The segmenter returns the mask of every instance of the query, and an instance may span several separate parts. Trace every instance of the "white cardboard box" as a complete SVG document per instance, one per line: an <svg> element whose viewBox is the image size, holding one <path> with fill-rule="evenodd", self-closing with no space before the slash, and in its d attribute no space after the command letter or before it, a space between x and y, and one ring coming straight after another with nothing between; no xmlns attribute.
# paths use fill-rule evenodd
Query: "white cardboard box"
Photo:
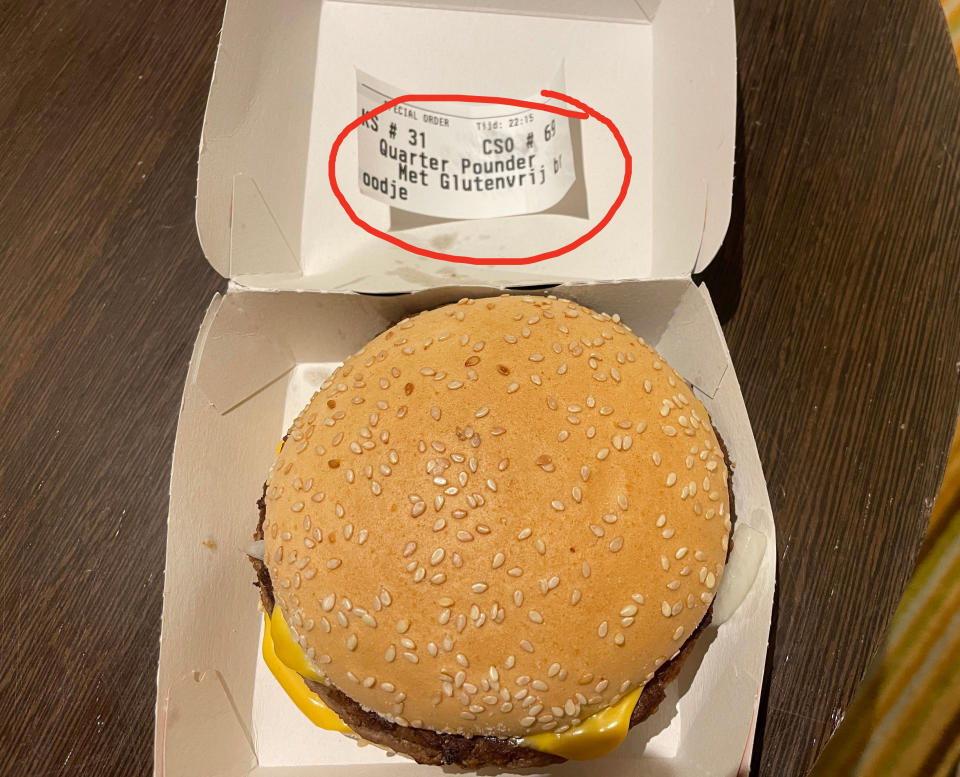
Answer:
<svg viewBox="0 0 960 777"><path fill-rule="evenodd" d="M550 774L731 775L748 772L768 638L775 577L775 530L758 454L729 355L708 294L689 279L715 255L729 221L735 117L735 47L732 3L673 0L410 2L368 4L343 0L228 0L201 143L197 207L198 232L211 265L231 280L227 294L214 296L198 335L184 391L172 470L155 741L155 773L160 777L271 775L377 775L441 773L310 725L274 682L259 656L261 622L246 549L256 520L255 504L276 442L317 385L342 359L399 318L466 296L499 294L504 287L536 283L562 284L554 293L620 316L694 385L731 453L736 517L734 550L715 607L715 618L656 716L633 730L623 747L597 762L563 764L545 771ZM453 264L414 256L356 229L335 201L326 180L328 148L339 131L356 116L356 71L371 73L414 92L461 92L527 98L559 72L566 91L616 120L633 155L634 179L622 208L598 237L569 254L525 267ZM584 231L613 199L624 164L606 135L587 121L582 128L583 179L590 219L545 213L509 218L432 223L406 231L405 239L427 245L440 238L450 251L485 250L517 255L549 249ZM338 179L352 205L370 222L385 224L387 207L358 194L355 144L346 143L338 161ZM357 291L412 293L389 296L360 295Z"/></svg>

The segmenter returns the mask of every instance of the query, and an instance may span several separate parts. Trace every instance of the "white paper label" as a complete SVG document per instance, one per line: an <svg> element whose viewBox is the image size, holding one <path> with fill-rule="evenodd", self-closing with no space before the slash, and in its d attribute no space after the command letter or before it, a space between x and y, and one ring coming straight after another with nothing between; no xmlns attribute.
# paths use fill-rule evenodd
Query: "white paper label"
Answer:
<svg viewBox="0 0 960 777"><path fill-rule="evenodd" d="M527 214L546 210L561 200L576 180L569 119L549 112L506 105L453 102L436 102L427 104L401 103L366 121L358 130L359 189L363 194L395 208L441 218L466 219L489 218ZM361 115L391 99L407 93L358 71L358 105ZM546 104L557 104L537 96L530 100Z"/></svg>

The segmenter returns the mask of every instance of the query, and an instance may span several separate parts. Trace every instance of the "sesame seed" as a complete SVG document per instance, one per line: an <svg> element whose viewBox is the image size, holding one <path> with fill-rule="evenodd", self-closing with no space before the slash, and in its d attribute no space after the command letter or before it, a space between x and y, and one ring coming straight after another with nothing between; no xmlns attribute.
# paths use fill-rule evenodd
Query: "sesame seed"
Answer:
<svg viewBox="0 0 960 777"><path fill-rule="evenodd" d="M531 682L531 687L535 690L542 692L547 691L549 687L543 680L536 679ZM531 708L530 712L533 712L533 708Z"/></svg>
<svg viewBox="0 0 960 777"><path fill-rule="evenodd" d="M557 500L551 501L551 507L557 511L561 511L565 510L564 505L561 501Z"/></svg>
<svg viewBox="0 0 960 777"><path fill-rule="evenodd" d="M671 528L667 528L662 531L661 534L663 538L668 539L672 538L675 534L675 530Z"/></svg>
<svg viewBox="0 0 960 777"><path fill-rule="evenodd" d="M672 487L677 481L677 477L674 472L670 472L667 477L665 482L668 487Z"/></svg>
<svg viewBox="0 0 960 777"><path fill-rule="evenodd" d="M673 635L673 640L677 641L683 636L684 630L682 626L679 626L675 631Z"/></svg>
<svg viewBox="0 0 960 777"><path fill-rule="evenodd" d="M345 646L349 651L353 651L357 648L358 640L355 634L350 634L345 642Z"/></svg>
<svg viewBox="0 0 960 777"><path fill-rule="evenodd" d="M415 654L408 651L403 653L404 658L410 662L414 664L419 663L419 657Z"/></svg>
<svg viewBox="0 0 960 777"><path fill-rule="evenodd" d="M603 638L607 636L608 630L608 625L607 621L600 622L597 632L599 637Z"/></svg>
<svg viewBox="0 0 960 777"><path fill-rule="evenodd" d="M608 448L604 447L597 452L596 457L599 460L603 460L607 458L610 452Z"/></svg>
<svg viewBox="0 0 960 777"><path fill-rule="evenodd" d="M528 619L534 623L542 624L544 620L542 614L535 610L530 610L528 613Z"/></svg>
<svg viewBox="0 0 960 777"><path fill-rule="evenodd" d="M512 382L507 388L507 392L508 394L516 392L519 388L519 384L515 382Z"/></svg>
<svg viewBox="0 0 960 777"><path fill-rule="evenodd" d="M396 624L396 629L398 633L403 634L407 632L410 626L409 620L401 618Z"/></svg>
<svg viewBox="0 0 960 777"><path fill-rule="evenodd" d="M513 595L513 599L516 606L521 606L523 601L523 594L520 589L516 589Z"/></svg>
<svg viewBox="0 0 960 777"><path fill-rule="evenodd" d="M672 609L670 605L667 601L663 601L661 606L661 610L662 614L666 617L671 617Z"/></svg>
<svg viewBox="0 0 960 777"><path fill-rule="evenodd" d="M327 568L331 570L338 568L341 564L343 562L339 559L334 558L327 561L326 564Z"/></svg>
<svg viewBox="0 0 960 777"><path fill-rule="evenodd" d="M534 652L534 648L530 642L526 640L521 640L519 643L520 646L524 651L532 654Z"/></svg>
<svg viewBox="0 0 960 777"><path fill-rule="evenodd" d="M471 585L471 590L475 593L482 593L486 591L488 587L486 583L478 582Z"/></svg>
<svg viewBox="0 0 960 777"><path fill-rule="evenodd" d="M445 555L445 552L443 548L437 548L432 552L430 559L430 564L434 566L442 562Z"/></svg>
<svg viewBox="0 0 960 777"><path fill-rule="evenodd" d="M674 557L678 560L682 559L688 552L688 548L682 547L677 550Z"/></svg>
<svg viewBox="0 0 960 777"><path fill-rule="evenodd" d="M574 589L572 593L571 592L571 597L570 601L571 605L576 605L580 601L581 597L581 591L578 589Z"/></svg>
<svg viewBox="0 0 960 777"><path fill-rule="evenodd" d="M711 572L706 575L705 582L707 588L711 589L715 586L716 582L716 576Z"/></svg>
<svg viewBox="0 0 960 777"><path fill-rule="evenodd" d="M588 562L584 561L581 566L581 573L584 578L589 578L591 573L591 568Z"/></svg>
<svg viewBox="0 0 960 777"><path fill-rule="evenodd" d="M465 530L459 530L456 535L457 539L463 542L469 542L473 540L473 535L469 532Z"/></svg>

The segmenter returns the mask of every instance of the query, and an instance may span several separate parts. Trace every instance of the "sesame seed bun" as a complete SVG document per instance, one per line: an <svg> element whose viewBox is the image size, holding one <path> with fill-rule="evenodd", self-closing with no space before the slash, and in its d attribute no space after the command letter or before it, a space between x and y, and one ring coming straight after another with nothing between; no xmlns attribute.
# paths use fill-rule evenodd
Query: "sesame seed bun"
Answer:
<svg viewBox="0 0 960 777"><path fill-rule="evenodd" d="M344 362L296 419L267 479L264 556L277 602L300 644L323 676L360 705L397 724L447 733L506 737L565 730L650 680L661 665L675 655L706 614L724 569L730 528L726 462L706 411L680 376L618 319L562 299L506 296L451 304L398 323Z"/></svg>

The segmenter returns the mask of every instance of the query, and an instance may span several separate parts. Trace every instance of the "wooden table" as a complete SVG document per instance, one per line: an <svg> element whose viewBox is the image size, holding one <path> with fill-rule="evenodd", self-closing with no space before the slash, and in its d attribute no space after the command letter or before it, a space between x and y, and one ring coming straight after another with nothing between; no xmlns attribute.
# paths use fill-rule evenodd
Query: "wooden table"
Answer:
<svg viewBox="0 0 960 777"><path fill-rule="evenodd" d="M0 637L0 762L14 774L150 774L169 468L182 383L196 330L212 293L225 283L208 268L196 239L193 216L197 147L222 13L222 1L9 2L0 15L0 420L5 445L0 464L4 628ZM740 123L734 214L724 249L707 274L738 370L768 479L779 535L778 597L754 762L756 774L783 777L805 774L841 718L909 577L941 475L960 395L960 82L937 3L778 3L744 0L738 4Z"/></svg>

